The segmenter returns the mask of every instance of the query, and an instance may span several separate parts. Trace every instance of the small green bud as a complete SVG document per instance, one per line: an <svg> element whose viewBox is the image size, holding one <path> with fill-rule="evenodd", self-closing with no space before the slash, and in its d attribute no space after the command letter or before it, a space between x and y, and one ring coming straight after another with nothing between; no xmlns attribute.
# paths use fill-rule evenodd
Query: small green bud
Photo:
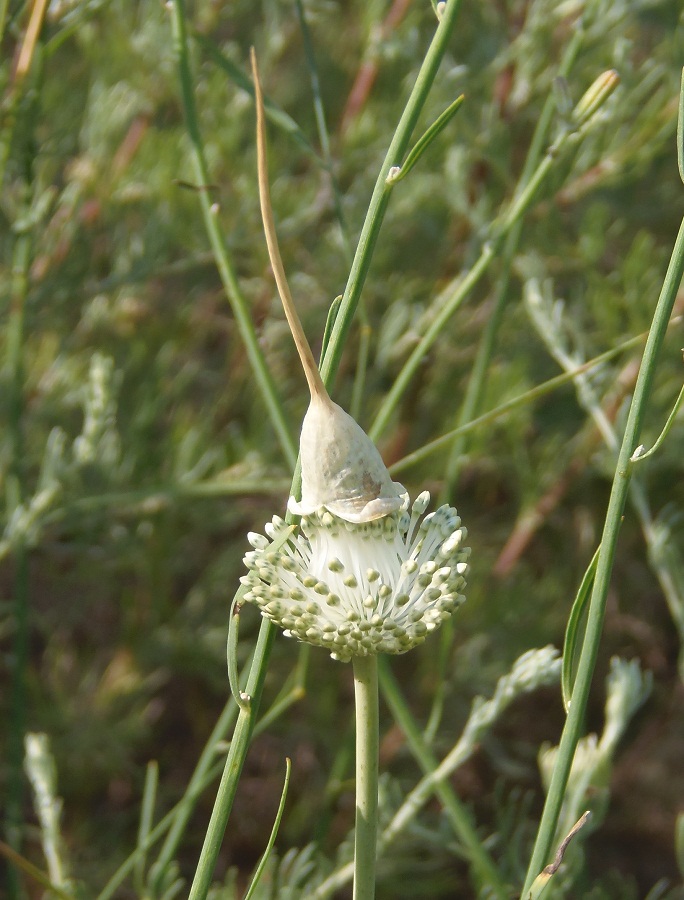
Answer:
<svg viewBox="0 0 684 900"><path fill-rule="evenodd" d="M596 79L577 104L573 112L573 118L577 125L583 125L601 108L617 87L620 81L620 77L616 70L607 70Z"/></svg>

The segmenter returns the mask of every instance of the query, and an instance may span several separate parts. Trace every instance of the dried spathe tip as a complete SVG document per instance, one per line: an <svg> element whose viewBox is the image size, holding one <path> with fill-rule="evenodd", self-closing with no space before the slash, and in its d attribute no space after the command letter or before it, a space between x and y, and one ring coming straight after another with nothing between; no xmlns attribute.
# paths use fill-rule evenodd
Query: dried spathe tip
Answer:
<svg viewBox="0 0 684 900"><path fill-rule="evenodd" d="M300 442L302 481L302 497L300 502L290 498L289 511L299 515L309 515L323 507L340 518L352 523L369 522L399 510L403 504L405 491L401 484L393 482L375 445L351 416L331 400L314 397L303 421Z"/></svg>
<svg viewBox="0 0 684 900"><path fill-rule="evenodd" d="M252 49L251 58L256 98L258 167L260 202L270 260L287 320L301 360L311 396L311 402L303 423L300 442L302 481L302 498L299 503L291 497L289 508L294 514L307 515L324 508L351 524L369 522L397 511L402 507L404 490L401 485L393 483L374 444L353 419L330 399L300 322L288 284L279 249L271 205L266 158L266 134L263 101L255 54Z"/></svg>

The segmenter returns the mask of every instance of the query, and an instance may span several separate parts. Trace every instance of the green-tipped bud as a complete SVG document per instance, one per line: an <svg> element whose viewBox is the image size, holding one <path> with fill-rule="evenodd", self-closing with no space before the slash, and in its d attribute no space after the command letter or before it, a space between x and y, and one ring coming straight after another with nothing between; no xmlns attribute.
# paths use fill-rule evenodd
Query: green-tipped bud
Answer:
<svg viewBox="0 0 684 900"><path fill-rule="evenodd" d="M575 122L580 126L587 122L604 104L612 94L620 82L620 77L616 70L607 70L599 76L585 93L576 106L572 114Z"/></svg>

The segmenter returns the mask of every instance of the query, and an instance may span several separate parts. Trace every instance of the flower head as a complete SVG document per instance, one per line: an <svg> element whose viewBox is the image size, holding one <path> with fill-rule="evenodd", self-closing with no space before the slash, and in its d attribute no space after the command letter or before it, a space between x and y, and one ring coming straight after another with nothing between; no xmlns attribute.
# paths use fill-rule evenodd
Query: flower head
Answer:
<svg viewBox="0 0 684 900"><path fill-rule="evenodd" d="M250 572L241 580L249 587L244 599L257 603L263 615L285 630L286 635L329 649L333 658L348 662L353 656L383 653L401 654L419 644L461 605L470 549L462 545L467 533L454 509L447 504L424 516L430 497L426 491L415 500L409 513L407 494L401 509L364 523L351 523L322 508L301 518L301 529L274 549L287 526L279 516L266 526L267 537L252 533L248 537L253 548L244 558Z"/></svg>

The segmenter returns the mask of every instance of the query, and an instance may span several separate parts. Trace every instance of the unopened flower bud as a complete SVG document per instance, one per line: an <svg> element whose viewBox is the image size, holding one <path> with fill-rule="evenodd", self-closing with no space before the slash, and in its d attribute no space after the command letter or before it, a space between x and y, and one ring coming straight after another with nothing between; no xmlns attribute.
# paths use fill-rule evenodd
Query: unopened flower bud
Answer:
<svg viewBox="0 0 684 900"><path fill-rule="evenodd" d="M573 112L573 118L577 125L583 125L601 108L617 87L620 81L620 77L616 70L607 70L599 76L585 93L577 104Z"/></svg>

